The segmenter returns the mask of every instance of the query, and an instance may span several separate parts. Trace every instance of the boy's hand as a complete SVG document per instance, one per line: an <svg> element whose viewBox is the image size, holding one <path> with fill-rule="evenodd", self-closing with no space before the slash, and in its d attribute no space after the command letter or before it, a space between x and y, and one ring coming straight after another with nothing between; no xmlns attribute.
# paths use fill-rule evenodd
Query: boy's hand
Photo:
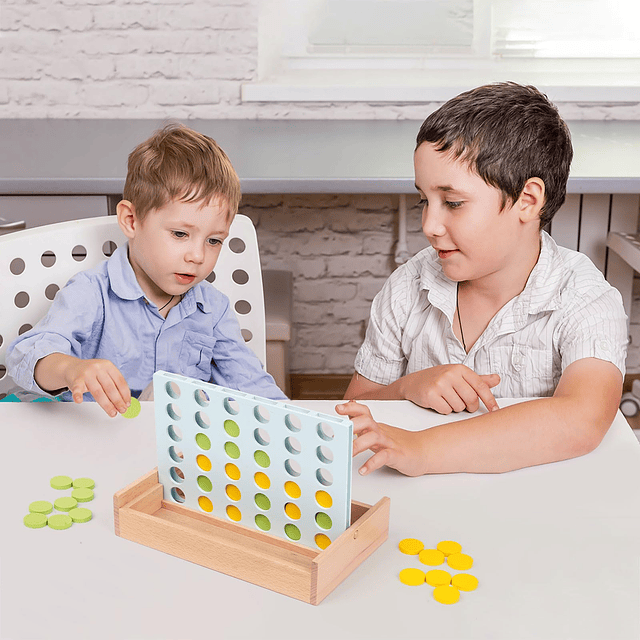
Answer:
<svg viewBox="0 0 640 640"><path fill-rule="evenodd" d="M86 360L71 358L65 362L62 372L65 383L71 392L75 403L82 403L84 392L91 393L96 401L110 417L115 417L118 413L124 413L130 404L131 399L130 390L123 376L117 367L108 360L98 359Z"/></svg>
<svg viewBox="0 0 640 640"><path fill-rule="evenodd" d="M359 470L360 475L365 475L385 465L395 469L408 476L417 476L426 473L426 451L423 451L423 432L411 432L382 423L377 423L373 418L368 407L352 400L344 404L336 406L336 411L340 414L347 415L353 422L356 438L353 444L353 452L354 456L368 449L375 452Z"/></svg>
<svg viewBox="0 0 640 640"><path fill-rule="evenodd" d="M433 409L439 413L444 415L465 410L473 413L479 409L479 399L483 402L489 411L499 409L498 405L490 389L500 383L500 376L496 374L479 375L467 366L460 364L449 364L436 366L407 375L401 379L402 396L420 406Z"/></svg>

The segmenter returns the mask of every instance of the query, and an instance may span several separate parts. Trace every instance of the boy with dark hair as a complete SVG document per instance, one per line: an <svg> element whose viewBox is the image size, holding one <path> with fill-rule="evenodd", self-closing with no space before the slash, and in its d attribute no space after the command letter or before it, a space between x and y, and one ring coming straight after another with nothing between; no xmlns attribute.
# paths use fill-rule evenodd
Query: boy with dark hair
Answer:
<svg viewBox="0 0 640 640"><path fill-rule="evenodd" d="M158 131L130 153L123 200L117 206L118 223L129 241L115 251L111 258L94 268L77 274L58 292L46 317L12 343L7 358L8 373L24 389L47 395L61 395L63 400L78 402L95 399L111 417L126 411L132 394L136 397L151 384L153 373L160 369L275 399L286 398L242 338L238 322L227 297L203 280L212 272L241 198L240 182L225 152L210 138L180 124L171 124Z"/></svg>
<svg viewBox="0 0 640 640"><path fill-rule="evenodd" d="M627 326L621 297L584 254L558 247L543 228L564 202L572 152L569 131L556 109L536 88L504 83L480 87L452 99L425 120L418 135L414 159L416 186L421 197L423 230L431 245L394 272L373 302L366 338L357 356L354 375L345 399L406 399L444 414L465 409L475 413L481 400L489 411L475 418L413 433L373 421L367 408L353 401L338 407L338 412L352 416L358 437L354 445L354 454L370 448L375 453L360 470L364 474L385 464L409 475L445 472L497 472L579 456L595 449L609 428L620 402L626 354ZM495 397L543 398L499 409Z"/></svg>

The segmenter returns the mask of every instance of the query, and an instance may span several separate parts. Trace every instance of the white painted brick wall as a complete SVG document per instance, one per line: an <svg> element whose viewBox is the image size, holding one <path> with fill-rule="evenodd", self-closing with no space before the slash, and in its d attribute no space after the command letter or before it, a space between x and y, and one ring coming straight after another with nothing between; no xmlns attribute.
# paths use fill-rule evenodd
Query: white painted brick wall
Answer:
<svg viewBox="0 0 640 640"><path fill-rule="evenodd" d="M240 84L257 79L257 0L2 0L0 7L0 118L190 118L423 119L434 104L346 103L241 103ZM264 268L289 268L294 274L294 331L291 346L292 372L351 373L357 348L362 340L371 300L393 268L393 251L397 233L395 214L397 198L384 195L283 195L245 196L242 208L257 224ZM569 104L561 105L562 115L569 119L640 119L639 104ZM640 284L636 283L629 371L640 371ZM409 210L409 249L413 254L425 246L417 209Z"/></svg>

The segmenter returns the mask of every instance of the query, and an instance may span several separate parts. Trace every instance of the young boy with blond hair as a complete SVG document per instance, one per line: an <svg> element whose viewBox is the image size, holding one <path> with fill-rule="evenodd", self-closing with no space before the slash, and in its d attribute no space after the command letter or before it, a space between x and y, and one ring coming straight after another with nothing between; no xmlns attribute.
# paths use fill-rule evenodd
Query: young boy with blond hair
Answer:
<svg viewBox="0 0 640 640"><path fill-rule="evenodd" d="M150 384L155 371L164 370L275 399L286 398L251 350L245 344L229 299L204 280L213 270L241 198L240 181L225 152L210 138L180 124L169 124L135 148L129 156L123 199L117 206L118 223L128 241L97 267L77 274L57 294L46 317L10 345L7 360L7 371L22 388L45 395L60 395L66 401L95 400L111 417L126 411L132 395L136 398Z"/></svg>
<svg viewBox="0 0 640 640"><path fill-rule="evenodd" d="M477 88L453 98L426 119L420 129L414 154L415 184L421 198L423 231L431 245L395 271L375 298L365 340L357 355L354 375L345 397L351 401L336 408L353 419L355 430L354 454L370 449L375 453L359 470L363 475L386 464L408 475L455 472L499 472L581 456L597 447L613 420L620 402L626 355L627 325L621 297L585 255L558 246L543 229L563 203L573 153L569 131L554 105L534 87L501 83ZM358 399L406 399L441 413L478 410L481 400L488 411L472 418L416 432L376 423ZM496 397L539 398L498 409Z"/></svg>

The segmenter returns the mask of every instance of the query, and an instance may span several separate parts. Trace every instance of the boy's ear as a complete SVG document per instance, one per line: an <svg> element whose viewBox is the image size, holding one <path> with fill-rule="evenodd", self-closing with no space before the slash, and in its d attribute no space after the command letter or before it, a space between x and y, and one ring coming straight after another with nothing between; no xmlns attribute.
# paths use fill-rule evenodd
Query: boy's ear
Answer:
<svg viewBox="0 0 640 640"><path fill-rule="evenodd" d="M138 221L136 217L134 205L129 200L121 200L116 207L116 212L119 226L127 238L130 239L134 237Z"/></svg>
<svg viewBox="0 0 640 640"><path fill-rule="evenodd" d="M527 180L518 200L518 211L521 222L525 222L538 221L540 217L540 213L545 201L545 185L543 180L536 177L532 177Z"/></svg>

